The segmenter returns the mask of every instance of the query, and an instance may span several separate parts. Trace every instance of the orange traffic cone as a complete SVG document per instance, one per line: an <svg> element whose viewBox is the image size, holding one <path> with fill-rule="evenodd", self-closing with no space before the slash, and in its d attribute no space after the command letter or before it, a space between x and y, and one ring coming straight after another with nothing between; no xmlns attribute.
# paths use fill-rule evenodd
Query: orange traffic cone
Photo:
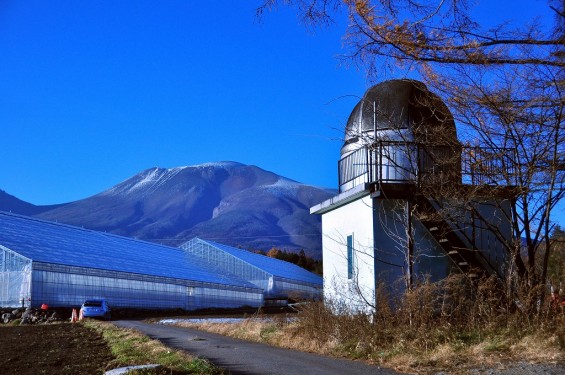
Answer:
<svg viewBox="0 0 565 375"><path fill-rule="evenodd" d="M81 321L83 320L83 312L82 307L79 311L79 316L78 320Z"/></svg>
<svg viewBox="0 0 565 375"><path fill-rule="evenodd" d="M77 313L76 309L73 309L72 312L71 319L71 323L75 323L77 320Z"/></svg>

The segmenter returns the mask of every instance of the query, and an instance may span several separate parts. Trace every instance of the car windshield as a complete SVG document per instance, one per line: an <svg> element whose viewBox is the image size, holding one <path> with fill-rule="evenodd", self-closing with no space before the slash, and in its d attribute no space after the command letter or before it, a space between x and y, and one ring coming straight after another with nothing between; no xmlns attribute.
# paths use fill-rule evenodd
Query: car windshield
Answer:
<svg viewBox="0 0 565 375"><path fill-rule="evenodd" d="M84 304L85 307L101 307L102 305L102 301L86 301Z"/></svg>

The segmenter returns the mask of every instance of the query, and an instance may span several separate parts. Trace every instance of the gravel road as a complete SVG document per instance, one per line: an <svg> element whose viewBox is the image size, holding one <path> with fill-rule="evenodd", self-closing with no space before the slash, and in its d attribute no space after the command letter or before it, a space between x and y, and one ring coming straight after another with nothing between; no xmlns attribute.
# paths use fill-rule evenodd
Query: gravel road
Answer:
<svg viewBox="0 0 565 375"><path fill-rule="evenodd" d="M217 366L226 369L234 375L279 375L298 374L321 375L364 375L371 374L386 375L399 374L391 370L365 364L361 362L331 358L313 354L290 350L277 348L266 345L238 340L202 331L179 327L147 323L139 321L124 320L112 322L118 326L135 329L142 332L152 338L159 340L168 346L186 351L192 354L209 360Z"/></svg>

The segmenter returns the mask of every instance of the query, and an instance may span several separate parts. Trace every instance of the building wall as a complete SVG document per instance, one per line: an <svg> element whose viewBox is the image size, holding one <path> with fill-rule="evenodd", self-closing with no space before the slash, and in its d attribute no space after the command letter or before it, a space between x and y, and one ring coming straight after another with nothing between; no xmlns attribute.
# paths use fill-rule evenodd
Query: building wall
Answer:
<svg viewBox="0 0 565 375"><path fill-rule="evenodd" d="M474 235L475 244L480 251L484 258L492 267L496 269L500 276L505 276L508 264L509 258L507 247L512 238L511 207L511 200L492 200L487 202L474 204L479 214L473 217L474 231L469 228L466 231L469 236Z"/></svg>
<svg viewBox="0 0 565 375"><path fill-rule="evenodd" d="M375 265L377 276L377 283L385 287L389 293L403 290L405 284L404 273L406 269L407 262L406 255L407 240L406 229L406 219L404 209L405 202L401 200L384 200L380 199L375 201L375 222L374 226L375 236Z"/></svg>
<svg viewBox="0 0 565 375"><path fill-rule="evenodd" d="M413 223L415 243L415 262L414 267L415 281L425 279L434 282L440 281L446 277L454 270L455 264L433 237L428 230L419 220L415 219Z"/></svg>
<svg viewBox="0 0 565 375"><path fill-rule="evenodd" d="M508 246L512 240L512 225L511 220L512 216L511 205L511 201L507 199L485 199L484 201L472 203L473 211L461 207L461 203L445 201L441 204L448 208L453 218L449 223L453 229L468 247L474 247L479 250L477 257L496 270L499 276L505 276L509 259Z"/></svg>
<svg viewBox="0 0 565 375"><path fill-rule="evenodd" d="M87 299L98 298L106 298L111 307L129 308L162 309L179 308L189 310L205 308L229 308L245 306L260 307L263 302L263 296L260 290L225 286L184 280L173 279L105 270L74 267L44 263L34 263L32 274L31 305L37 307L44 303L54 307L78 306Z"/></svg>
<svg viewBox="0 0 565 375"><path fill-rule="evenodd" d="M136 308L174 308L189 309L193 299L192 293L188 293L190 288L185 286L143 281L117 277L105 277L72 273L37 270L33 272L32 297L32 306L38 306L45 303L52 307L78 306L88 299L106 298L111 307Z"/></svg>
<svg viewBox="0 0 565 375"><path fill-rule="evenodd" d="M408 250L408 208L406 200L392 199L371 199L368 195L323 214L322 218L324 262L324 294L327 300L335 302L347 312L364 311L371 311L381 295L376 289L382 287L382 291L394 298L405 291L410 273L413 282L428 280L432 282L440 281L456 270L456 266L451 258L423 224L413 215L411 219L411 228L413 235L413 266L409 269ZM476 203L476 208L481 217L471 215L467 210L456 216L462 222L451 224L460 236L466 237L477 246L485 259L495 268L503 272L507 257L503 241L511 239L510 201ZM354 276L350 277L348 267L347 236L354 237ZM457 210L453 204L452 209Z"/></svg>
<svg viewBox="0 0 565 375"><path fill-rule="evenodd" d="M321 300L321 287L305 283L301 283L294 280L284 278L272 277L269 282L274 285L270 288L271 292L270 296L280 296L284 298L290 298L296 300L302 299L311 300Z"/></svg>
<svg viewBox="0 0 565 375"><path fill-rule="evenodd" d="M371 199L368 195L323 214L322 218L323 238L324 280L324 297L346 311L353 312L358 311L371 312L378 301L376 288L381 284L382 291L392 296L397 295L405 290L407 278L409 274L408 262L407 211L405 200L389 200ZM453 267L453 262L424 226L413 216L412 225L414 241L412 276L413 281L428 279L432 281L437 281L448 276ZM352 278L348 277L347 237L351 235L354 240L354 273Z"/></svg>
<svg viewBox="0 0 565 375"><path fill-rule="evenodd" d="M375 303L374 245L373 230L373 219L374 213L371 196L367 195L322 215L324 290L324 296L326 300L334 305L336 309L345 309L353 311L364 311L371 310ZM352 240L352 259L348 259L348 235ZM350 264L351 269L347 269Z"/></svg>
<svg viewBox="0 0 565 375"><path fill-rule="evenodd" d="M377 282L388 294L393 296L404 292L411 272L413 282L421 281L427 279L431 281L438 281L450 274L453 264L451 260L425 227L414 215L411 219L411 225L413 236L413 247L412 254L413 264L412 269L409 268L408 237L408 222L409 218L406 200L393 199L375 200L375 266Z"/></svg>

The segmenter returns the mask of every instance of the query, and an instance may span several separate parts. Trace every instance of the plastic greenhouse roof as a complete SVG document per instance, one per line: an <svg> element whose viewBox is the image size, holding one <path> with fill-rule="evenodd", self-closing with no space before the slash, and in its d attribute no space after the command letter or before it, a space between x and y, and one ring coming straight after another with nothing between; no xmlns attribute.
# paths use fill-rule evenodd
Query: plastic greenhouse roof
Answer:
<svg viewBox="0 0 565 375"><path fill-rule="evenodd" d="M243 280L235 279L207 270L199 259L189 255L181 249L81 228L0 211L0 244L14 252L34 261L57 264L124 272L177 279L257 289L254 285Z"/></svg>
<svg viewBox="0 0 565 375"><path fill-rule="evenodd" d="M304 282L313 284L317 284L321 287L323 283L322 277L292 263L258 254L207 240L197 239L220 250L230 254L239 259L268 273L278 277Z"/></svg>

